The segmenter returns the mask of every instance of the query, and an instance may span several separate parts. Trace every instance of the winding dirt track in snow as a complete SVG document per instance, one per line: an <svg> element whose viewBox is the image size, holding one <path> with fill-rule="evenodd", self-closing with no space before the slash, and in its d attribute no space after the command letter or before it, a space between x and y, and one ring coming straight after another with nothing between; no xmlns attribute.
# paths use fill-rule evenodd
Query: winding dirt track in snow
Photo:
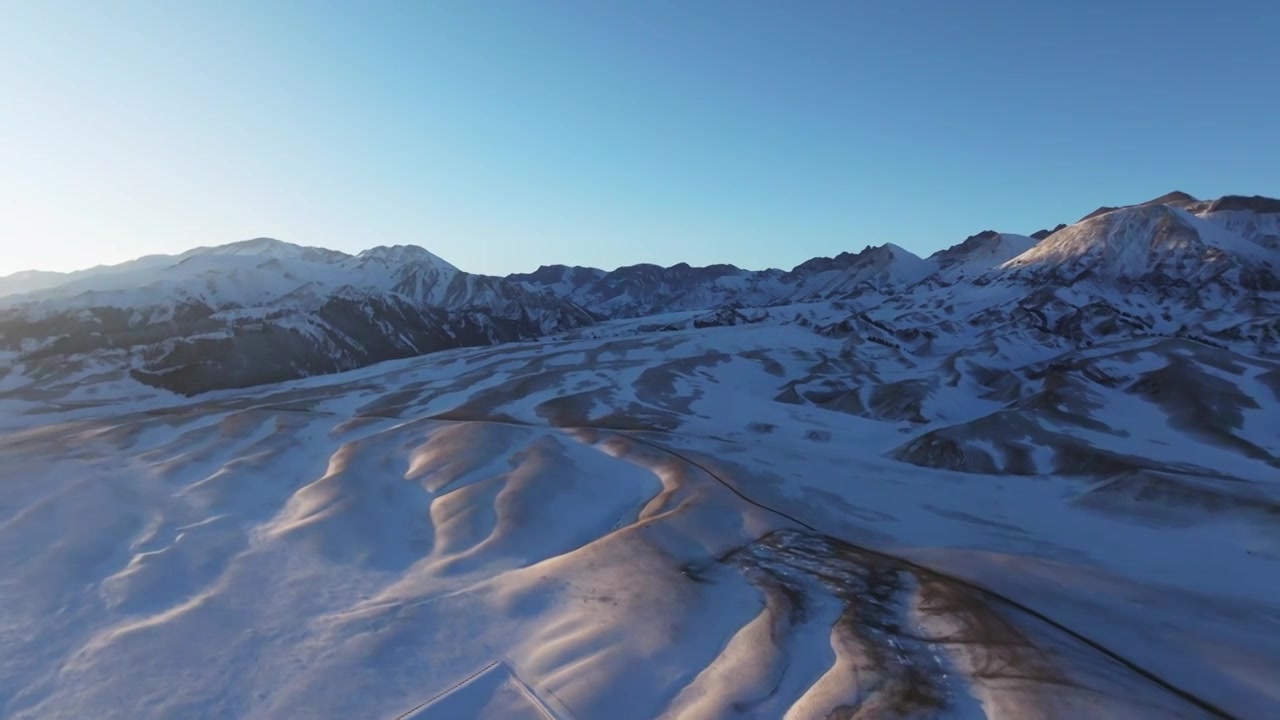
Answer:
<svg viewBox="0 0 1280 720"><path fill-rule="evenodd" d="M1037 621L1077 641L1167 693L1214 717L1235 720L1237 716L1195 694L1168 681L1117 651L1030 606L981 584L905 558L842 539L843 543L870 557L876 558L928 579L972 592ZM753 498L727 479L690 454L641 436L646 434L673 437L682 436L680 432L654 428L636 429L596 424L544 424L522 421L508 416L500 418L468 416L455 410L414 419L418 421L485 425L612 434L622 439L642 445L696 469L744 502L822 537L828 534L799 517ZM398 720L409 717L434 701L500 663L496 660L473 675L399 716ZM256 405L234 409L240 411L249 410L339 416L333 413L311 409ZM403 416L362 413L359 418L386 420L406 420ZM722 442L734 442L717 438L707 438Z"/></svg>
<svg viewBox="0 0 1280 720"><path fill-rule="evenodd" d="M457 408L441 412L351 412L311 406L304 397L157 410L51 430L31 439L34 452L55 452L73 439L119 443L107 457L133 454L185 497L212 501L204 515L160 514L175 526L130 549L139 572L112 574L127 617L70 656L90 659L152 627L159 643L182 637L181 617L210 616L222 628L221 608L260 600L244 590L277 565L241 561L251 537L208 546L229 513L268 523L264 538L284 565L320 558L334 573L363 568L397 578L383 592L333 603L304 636L318 649L359 637L373 648L352 647L326 666L332 679L376 666L378 642L425 653L435 637L466 644L469 638L413 633L422 620L453 624L458 603L480 585L466 575L491 568L503 579L484 591L494 604L480 622L512 623L521 646L444 647L440 656L457 655L457 667L434 670L389 662L401 677L370 680L374 692L386 692L376 715L421 720L456 717L459 704L494 697L531 713L547 703L575 709L555 716L596 717L607 707L615 680L630 672L615 652L610 676L584 680L586 662L637 641L653 628L668 649L685 640L666 620L699 596L721 617L697 647L683 644L684 667L656 697L667 717L820 717L915 716L898 703L924 703L927 711L956 711L955 701L984 704L986 717L1079 717L1093 704L1120 718L1125 705L1165 709L1154 717L1237 717L1064 622L981 583L835 536L815 517L762 486L751 494L753 469L729 462L731 450L751 443L706 437L727 444L686 449L690 434L615 415L584 423L576 407L530 420ZM611 486L618 470L588 465L584 483L558 484L571 465L550 465L557 445L593 448L662 482L632 497L614 494L606 511L567 535L555 523L578 519L542 503L551 497L592 497L591 487ZM212 551L183 586L195 591L189 599L168 591L149 599L123 591L166 568L178 572L206 546ZM326 431L329 467L320 475L281 464L311 446L310 435ZM329 688L300 685L272 700L275 710L327 707ZM573 590L552 592L559 615L520 626L533 596L549 583ZM696 554L667 554L650 539L677 536L692 529L713 541ZM243 508L240 492L274 479L268 502ZM261 701L224 700L229 717L267 711ZM647 617L634 617L655 589L676 593ZM656 559L669 586L647 584L643 561ZM247 613L229 622L258 633L260 616ZM525 551L532 534L548 535L547 551ZM272 587L261 600L288 603L288 588ZM183 430L159 449L171 417ZM595 588L602 567L612 567L613 584ZM69 457L93 458L95 450L67 448ZM524 526L519 533L498 532L504 521ZM610 691L591 695L580 687L594 682ZM102 662L102 677L116 678L110 662ZM226 689L252 686L242 678L222 687ZM123 482L94 484L102 493ZM322 649L311 662L328 662ZM653 687L632 678L631 688Z"/></svg>
<svg viewBox="0 0 1280 720"><path fill-rule="evenodd" d="M844 541L861 552L896 564L903 568L979 593L983 596L1031 617L1084 644L1164 690L1216 717L1226 720L1237 720L1234 715L1198 696L1167 681L1105 645L1008 596L966 579L852 542ZM697 460L682 452L638 436L640 432L675 435L680 433L664 433L660 431L629 431L603 427L583 426L562 428L569 430L582 430L614 433L673 457L696 468L748 504L779 516L816 534L825 534L816 527L793 515L755 500ZM454 416L450 421L539 427L535 424L477 418L462 420Z"/></svg>
<svg viewBox="0 0 1280 720"><path fill-rule="evenodd" d="M1163 689L1209 713L1221 718L1234 720L1234 716L1213 704L1163 679L1122 655L1044 614L1005 595L968 580L903 558L850 542L849 544L865 554L882 558L923 575L935 577L948 583L974 591L1036 619L1101 653ZM815 533L821 534L820 530L799 518L753 499L699 462L680 452L628 434L633 441L639 442L671 455L696 467L744 501L759 508L776 514Z"/></svg>

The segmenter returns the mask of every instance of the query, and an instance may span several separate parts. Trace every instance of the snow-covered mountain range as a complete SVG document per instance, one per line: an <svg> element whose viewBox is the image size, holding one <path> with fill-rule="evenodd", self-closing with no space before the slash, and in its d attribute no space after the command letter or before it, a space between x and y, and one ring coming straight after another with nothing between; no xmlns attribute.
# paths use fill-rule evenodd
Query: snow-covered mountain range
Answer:
<svg viewBox="0 0 1280 720"><path fill-rule="evenodd" d="M1205 201L1174 193L1027 236L985 230L923 259L891 244L804 262L790 271L645 266L606 270L552 266L506 279L467 274L420 248L378 248L354 256L262 239L64 275L30 273L0 279L0 535L0 717L630 718L1262 718L1280 714L1280 531L1280 254L1280 202L1237 196Z"/></svg>
<svg viewBox="0 0 1280 720"><path fill-rule="evenodd" d="M1180 192L1122 208L1101 208L1073 225L1029 236L985 231L923 259L891 243L804 262L790 270L748 271L727 264L706 267L638 265L611 270L546 265L535 272L501 278L465 273L420 247L377 247L356 255L259 239L71 273L22 273L0 279L0 344L31 365L62 367L90 361L126 367L141 381L186 393L249 385L354 368L377 361L451 348L539 338L605 320L678 312L838 301L846 303L850 321L865 317L879 338L918 352L966 344L986 331L1041 332L1040 342L1082 343L1131 334L1192 335L1253 352L1273 352L1280 334L1276 323L1280 237L1280 202L1263 198L1227 197L1205 203Z"/></svg>
<svg viewBox="0 0 1280 720"><path fill-rule="evenodd" d="M465 273L420 247L377 247L355 255L263 238L212 248L199 248L174 256L150 256L128 263L65 274L21 274L0 279L0 329L5 347L34 363L59 366L86 360L128 366L138 380L183 392L198 392L344 370L383 360L457 347L532 339L599 319L569 301L529 291L504 279Z"/></svg>

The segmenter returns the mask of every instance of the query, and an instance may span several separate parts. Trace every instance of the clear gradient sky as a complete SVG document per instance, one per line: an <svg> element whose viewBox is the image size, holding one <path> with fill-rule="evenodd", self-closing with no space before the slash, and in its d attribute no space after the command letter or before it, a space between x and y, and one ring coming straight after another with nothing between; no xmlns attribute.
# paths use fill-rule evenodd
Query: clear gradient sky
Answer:
<svg viewBox="0 0 1280 720"><path fill-rule="evenodd" d="M352 251L379 244L421 244L466 270L501 274L559 262L610 268L640 262L792 267L807 258L891 241L924 255L985 228L1024 233L1078 217L1100 205L1140 201L1177 188L1198 196L1280 193L1280 4L1270 0L1078 0L618 1L525 0L106 2L0 0L0 164L0 275L28 268L64 270L261 236Z"/></svg>

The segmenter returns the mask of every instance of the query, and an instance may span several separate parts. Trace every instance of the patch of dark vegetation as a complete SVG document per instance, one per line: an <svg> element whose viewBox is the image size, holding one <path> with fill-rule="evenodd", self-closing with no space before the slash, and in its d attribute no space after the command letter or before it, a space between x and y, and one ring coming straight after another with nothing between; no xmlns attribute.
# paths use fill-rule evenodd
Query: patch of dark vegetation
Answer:
<svg viewBox="0 0 1280 720"><path fill-rule="evenodd" d="M692 326L696 329L753 324L762 322L768 318L767 312L756 312L749 314L739 305L730 305L696 317L692 321Z"/></svg>
<svg viewBox="0 0 1280 720"><path fill-rule="evenodd" d="M1203 336L1190 333L1177 333L1174 337L1193 341L1211 347L1228 351L1229 347L1221 343L1214 342Z"/></svg>
<svg viewBox="0 0 1280 720"><path fill-rule="evenodd" d="M878 328L887 334L893 335L894 331L888 325L869 316L867 313L863 312L864 313L859 313L858 317L864 321Z"/></svg>
<svg viewBox="0 0 1280 720"><path fill-rule="evenodd" d="M814 329L818 334L830 337L840 337L853 334L857 331L854 324L849 318L835 323L819 326Z"/></svg>
<svg viewBox="0 0 1280 720"><path fill-rule="evenodd" d="M889 347L894 349L901 350L903 349L900 344L886 340L876 336L868 336L865 338L869 341Z"/></svg>

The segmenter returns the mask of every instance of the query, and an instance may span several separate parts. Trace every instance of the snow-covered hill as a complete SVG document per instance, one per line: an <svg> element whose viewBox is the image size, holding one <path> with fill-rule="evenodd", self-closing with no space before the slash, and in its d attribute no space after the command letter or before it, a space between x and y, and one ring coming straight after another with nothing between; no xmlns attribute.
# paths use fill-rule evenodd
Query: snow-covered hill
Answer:
<svg viewBox="0 0 1280 720"><path fill-rule="evenodd" d="M1003 275L1024 278L1032 275L1039 282L1052 275L1052 283L1069 286L1085 280L1101 285L1118 283L1147 283L1160 288L1175 285L1200 293L1210 284L1224 292L1278 289L1275 264L1280 255L1226 228L1168 205L1144 205L1112 211L1086 219L1054 234L1000 266Z"/></svg>
<svg viewBox="0 0 1280 720"><path fill-rule="evenodd" d="M871 321L832 331L844 311L831 302L772 307L742 323L696 327L676 315L587 326L560 340L444 352L335 375L185 400L128 385L126 377L47 383L20 374L0 378L0 641L5 649L0 715L17 718L469 718L839 717L859 708L870 718L1133 718L1270 717L1279 705L1280 646L1271 630L1280 611L1280 540L1276 537L1279 363L1178 339L1121 342L1055 357L1053 348L974 346L929 358L870 340Z"/></svg>
<svg viewBox="0 0 1280 720"><path fill-rule="evenodd" d="M985 231L967 238L964 242L933 254L928 258L935 266L936 280L948 284L970 280L1030 250L1038 241L1033 237L989 231Z"/></svg>
<svg viewBox="0 0 1280 720"><path fill-rule="evenodd" d="M1198 199L1174 193L1030 236L985 231L923 259L891 244L808 261L789 271L642 266L609 271L553 266L505 279L468 274L418 247L375 248L355 256L261 239L62 276L8 277L0 326L0 716L139 718L837 718L1262 718L1280 713L1280 533L1280 290L1276 282L1279 203L1262 198Z"/></svg>

